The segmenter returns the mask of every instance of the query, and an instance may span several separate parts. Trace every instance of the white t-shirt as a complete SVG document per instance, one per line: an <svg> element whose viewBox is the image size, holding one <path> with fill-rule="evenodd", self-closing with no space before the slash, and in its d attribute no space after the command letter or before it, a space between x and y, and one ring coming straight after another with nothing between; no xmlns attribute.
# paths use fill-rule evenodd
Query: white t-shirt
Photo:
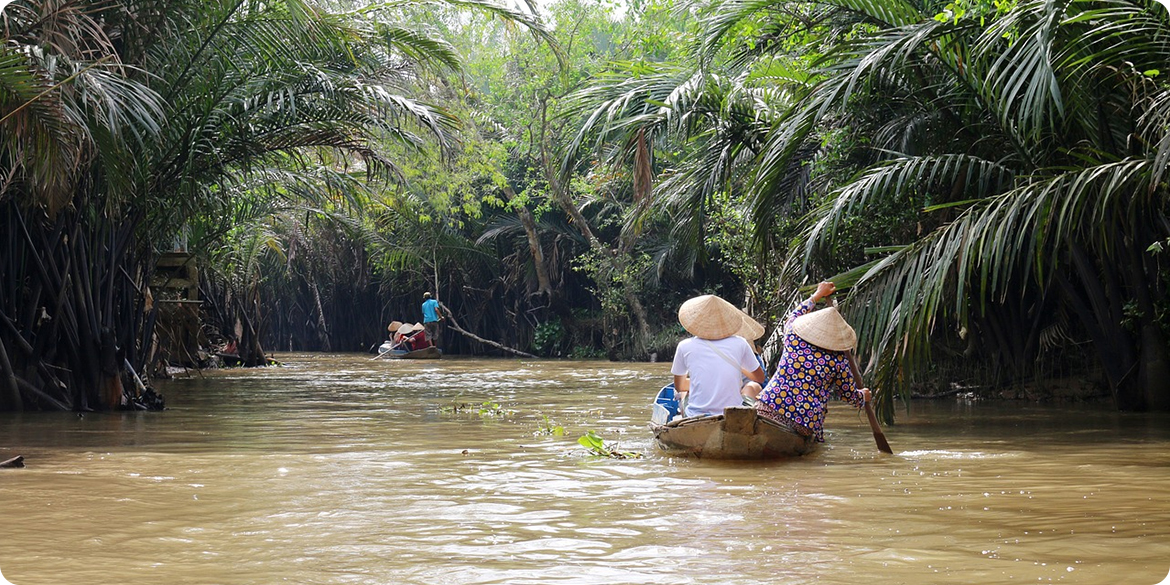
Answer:
<svg viewBox="0 0 1170 585"><path fill-rule="evenodd" d="M722 414L725 407L742 405L741 389L742 385L741 369L750 372L755 371L759 365L748 342L737 335L717 340L705 340L695 337L686 339L678 344L671 370L674 375L690 375L690 389L685 416L695 416L705 414ZM727 358L722 357L714 348L722 352ZM730 362L738 362L738 366Z"/></svg>

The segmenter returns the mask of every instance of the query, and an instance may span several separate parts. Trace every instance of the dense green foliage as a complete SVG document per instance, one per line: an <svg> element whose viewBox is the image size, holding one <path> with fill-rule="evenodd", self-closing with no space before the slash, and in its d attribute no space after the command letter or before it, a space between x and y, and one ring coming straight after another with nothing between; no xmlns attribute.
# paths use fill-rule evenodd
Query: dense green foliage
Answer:
<svg viewBox="0 0 1170 585"><path fill-rule="evenodd" d="M0 278L6 286L0 300L0 407L111 408L119 404L122 364L128 361L139 367L154 360L156 319L160 305L183 299L152 298L150 278L158 253L181 235L210 259L226 292L221 313L239 322L241 353L247 363L262 363L262 287L271 276L263 260L283 243L276 229L258 229L299 209L331 209L358 202L360 194L394 174L395 163L384 156L383 144L418 144L422 133L441 137L454 122L441 112L404 95L412 62L453 66L447 45L360 14L333 14L305 2L169 2L85 3L15 1L5 7L6 44L0 57L3 190L0 199L0 220L5 226Z"/></svg>
<svg viewBox="0 0 1170 585"><path fill-rule="evenodd" d="M986 364L974 373L982 382L1021 383L1043 374L1046 353L1093 357L1120 408L1168 408L1170 397L1162 381L1167 374L1166 288L1160 244L1167 239L1168 88L1161 70L1170 54L1166 11L1152 2L1094 1L916 4L895 0L719 2L702 12L700 48L681 70L662 69L594 85L581 93L595 110L587 129L608 144L621 144L636 133L652 133L677 145L700 145L703 155L684 162L655 195L667 206L688 195L691 213L702 214L721 191L746 193L762 262L782 265L781 290L829 277L852 288L847 305L880 386L879 403L889 417L896 389L906 397L912 384L938 364L938 352Z"/></svg>

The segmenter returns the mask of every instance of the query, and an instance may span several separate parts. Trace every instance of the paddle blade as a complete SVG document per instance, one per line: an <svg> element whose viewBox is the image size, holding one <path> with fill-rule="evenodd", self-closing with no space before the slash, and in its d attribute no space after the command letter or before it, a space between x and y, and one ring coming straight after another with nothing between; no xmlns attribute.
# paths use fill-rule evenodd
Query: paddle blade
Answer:
<svg viewBox="0 0 1170 585"><path fill-rule="evenodd" d="M879 430L873 432L874 439L880 451L889 454L893 454L893 451L883 433Z"/></svg>
<svg viewBox="0 0 1170 585"><path fill-rule="evenodd" d="M893 454L893 451L885 437L881 429L871 405L867 402L865 405L866 414L873 432L873 436L879 450L886 453Z"/></svg>

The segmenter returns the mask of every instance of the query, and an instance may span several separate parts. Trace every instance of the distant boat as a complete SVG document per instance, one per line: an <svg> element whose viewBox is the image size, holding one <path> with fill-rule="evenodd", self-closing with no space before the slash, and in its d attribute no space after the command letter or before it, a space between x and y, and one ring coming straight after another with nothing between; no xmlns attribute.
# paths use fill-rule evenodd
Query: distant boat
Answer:
<svg viewBox="0 0 1170 585"><path fill-rule="evenodd" d="M669 455L710 459L741 460L779 459L804 455L816 449L817 443L812 436L803 436L772 420L759 416L754 407L740 406L725 408L723 414L677 418L677 403L674 399L674 389L671 385L662 389L654 406L654 414L650 425L657 447Z"/></svg>
<svg viewBox="0 0 1170 585"><path fill-rule="evenodd" d="M431 346L417 350L410 351L390 349L390 342L386 342L380 346L378 351L379 357L387 359L440 359L442 355L442 351L435 346Z"/></svg>
<svg viewBox="0 0 1170 585"><path fill-rule="evenodd" d="M243 362L242 358L237 354L221 353L217 353L216 355L221 358L225 366L232 367L241 366Z"/></svg>

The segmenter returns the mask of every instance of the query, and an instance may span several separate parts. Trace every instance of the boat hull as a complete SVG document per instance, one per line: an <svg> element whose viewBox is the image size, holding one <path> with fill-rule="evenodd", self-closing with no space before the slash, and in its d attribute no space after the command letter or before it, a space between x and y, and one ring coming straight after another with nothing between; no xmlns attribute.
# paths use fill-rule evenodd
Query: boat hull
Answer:
<svg viewBox="0 0 1170 585"><path fill-rule="evenodd" d="M802 456L816 450L817 444L812 437L805 437L771 420L759 416L753 407L729 407L720 415L682 418L663 424L651 424L657 446L669 455L709 459L757 460L776 459Z"/></svg>
<svg viewBox="0 0 1170 585"><path fill-rule="evenodd" d="M383 356L387 359L440 359L442 356L442 351L436 347L433 346L408 352L392 350Z"/></svg>

